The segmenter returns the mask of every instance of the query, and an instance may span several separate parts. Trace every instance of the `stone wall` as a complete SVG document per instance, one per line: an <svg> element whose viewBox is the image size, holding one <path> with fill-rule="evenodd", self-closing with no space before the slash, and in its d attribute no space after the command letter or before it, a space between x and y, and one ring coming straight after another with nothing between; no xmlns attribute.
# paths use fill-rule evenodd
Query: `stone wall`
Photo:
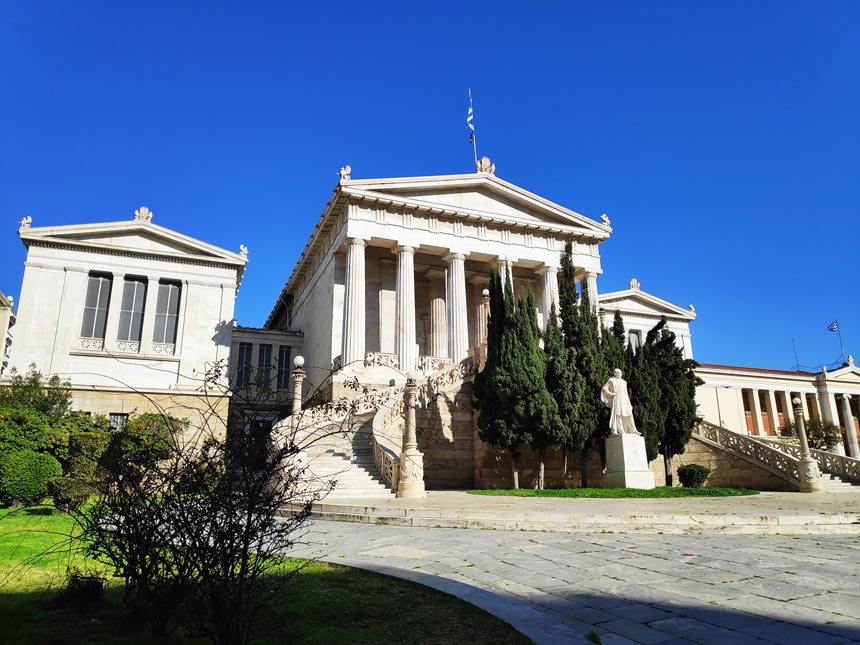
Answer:
<svg viewBox="0 0 860 645"><path fill-rule="evenodd" d="M699 440L694 437L687 445L685 453L676 457L676 470L678 465L697 463L713 470L706 483L707 486L748 488L769 491L796 491L796 487L765 469L747 461L727 451L718 448Z"/></svg>
<svg viewBox="0 0 860 645"><path fill-rule="evenodd" d="M433 402L425 408L417 408L416 413L416 423L418 430L418 445L424 456L425 485L429 490L474 488L475 437L471 398L471 384L466 384L459 392L442 394Z"/></svg>
<svg viewBox="0 0 860 645"><path fill-rule="evenodd" d="M511 460L508 452L485 443L478 438L477 417L472 410L472 386L468 382L456 393L443 394L427 407L416 410L419 449L424 453L425 481L428 490L475 488L510 488L514 485ZM682 454L673 459L674 485L680 485L676 475L678 465L697 463L713 470L707 482L709 486L750 488L769 491L786 491L797 490L792 485L765 469L693 437ZM519 484L521 488L537 487L539 473L539 457L525 446L519 459ZM563 452L556 448L547 451L545 458L545 487L561 488L563 465ZM590 450L587 463L588 486L603 487L603 470L599 451ZM581 457L579 452L568 455L567 487L581 486ZM649 464L657 486L664 486L666 482L662 455Z"/></svg>
<svg viewBox="0 0 860 645"><path fill-rule="evenodd" d="M197 394L155 394L73 389L72 394L73 409L102 415L119 414L137 415L145 413L163 413L189 420L189 427L185 434L185 440L194 440L201 434L223 438L226 434L226 425L229 397L212 395L208 396Z"/></svg>

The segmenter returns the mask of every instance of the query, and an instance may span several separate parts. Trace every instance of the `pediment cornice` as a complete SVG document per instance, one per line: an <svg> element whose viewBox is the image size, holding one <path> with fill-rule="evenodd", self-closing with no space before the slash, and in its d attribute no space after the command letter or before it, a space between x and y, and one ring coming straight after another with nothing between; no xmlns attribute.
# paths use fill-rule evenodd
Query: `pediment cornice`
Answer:
<svg viewBox="0 0 860 645"><path fill-rule="evenodd" d="M696 313L680 306L638 289L628 289L620 291L603 293L599 293L599 302L601 306L613 304L624 313L625 309L624 302L635 302L659 315L664 315L670 318L692 321L696 319Z"/></svg>

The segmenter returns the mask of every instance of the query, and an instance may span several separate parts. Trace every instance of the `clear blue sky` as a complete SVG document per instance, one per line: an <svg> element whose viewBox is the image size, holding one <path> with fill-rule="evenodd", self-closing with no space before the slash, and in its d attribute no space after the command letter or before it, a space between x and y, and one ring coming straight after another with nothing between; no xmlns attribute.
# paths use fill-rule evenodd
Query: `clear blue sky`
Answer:
<svg viewBox="0 0 860 645"><path fill-rule="evenodd" d="M18 219L30 214L36 226L130 219L138 205L150 206L156 223L235 251L244 242L252 255L236 306L240 325L262 325L346 163L356 178L472 172L473 166L465 125L468 87L472 87L480 153L492 157L500 177L596 219L608 212L616 232L602 248L601 291L621 289L635 276L646 291L681 305L696 304L693 345L698 361L784 368L793 366L792 338L802 365L817 366L839 358L839 339L825 327L838 318L847 353L860 354L860 123L860 1L804 2L451 2L423 3L323 2L221 3L199 2L0 2L0 290L18 296L25 254L16 233Z"/></svg>

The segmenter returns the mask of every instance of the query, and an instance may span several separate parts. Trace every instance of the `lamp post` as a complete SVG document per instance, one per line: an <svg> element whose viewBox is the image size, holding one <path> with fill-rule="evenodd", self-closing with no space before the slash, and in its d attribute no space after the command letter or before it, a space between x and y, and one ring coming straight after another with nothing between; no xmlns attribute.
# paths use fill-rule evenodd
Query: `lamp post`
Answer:
<svg viewBox="0 0 860 645"><path fill-rule="evenodd" d="M403 439L403 447L400 457L400 478L398 483L397 498L424 498L426 494L423 478L423 456L417 447L415 404L417 387L415 371L408 371L404 394L405 425Z"/></svg>
<svg viewBox="0 0 860 645"><path fill-rule="evenodd" d="M300 414L301 410L302 396L302 383L305 377L305 373L303 369L304 358L299 355L294 358L294 369L292 374L293 388L292 415L296 417Z"/></svg>
<svg viewBox="0 0 860 645"><path fill-rule="evenodd" d="M820 474L817 462L811 455L809 448L808 443L803 416L802 403L799 397L795 397L792 402L794 409L795 422L800 440L801 448L800 458L798 466L798 473L800 480L799 491L808 493L823 491L824 487L820 479Z"/></svg>

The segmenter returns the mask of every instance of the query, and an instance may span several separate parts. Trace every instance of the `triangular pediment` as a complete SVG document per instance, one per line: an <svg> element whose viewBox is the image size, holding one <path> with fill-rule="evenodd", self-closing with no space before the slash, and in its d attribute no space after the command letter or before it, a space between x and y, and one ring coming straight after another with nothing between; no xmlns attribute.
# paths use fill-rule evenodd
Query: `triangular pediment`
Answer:
<svg viewBox="0 0 860 645"><path fill-rule="evenodd" d="M689 321L695 320L696 316L695 312L681 307L639 289L629 289L621 291L604 293L599 294L600 307L613 311L620 310L623 317L625 313L629 314L658 317L663 315L668 318L681 319Z"/></svg>
<svg viewBox="0 0 860 645"><path fill-rule="evenodd" d="M48 244L144 255L157 255L163 257L190 258L244 266L247 259L240 255L151 223L152 222L135 221L28 228L18 229L23 242L27 245L34 243Z"/></svg>
<svg viewBox="0 0 860 645"><path fill-rule="evenodd" d="M345 181L341 188L348 194L358 198L384 203L388 201L396 205L404 204L405 208L480 219L519 226L537 228L545 227L560 229L575 235L578 231L593 238L606 239L611 233L611 226L596 221L491 175L482 173L469 175Z"/></svg>
<svg viewBox="0 0 860 645"><path fill-rule="evenodd" d="M860 370L852 361L847 365L838 369L827 372L827 381L837 381L841 383L860 385Z"/></svg>

